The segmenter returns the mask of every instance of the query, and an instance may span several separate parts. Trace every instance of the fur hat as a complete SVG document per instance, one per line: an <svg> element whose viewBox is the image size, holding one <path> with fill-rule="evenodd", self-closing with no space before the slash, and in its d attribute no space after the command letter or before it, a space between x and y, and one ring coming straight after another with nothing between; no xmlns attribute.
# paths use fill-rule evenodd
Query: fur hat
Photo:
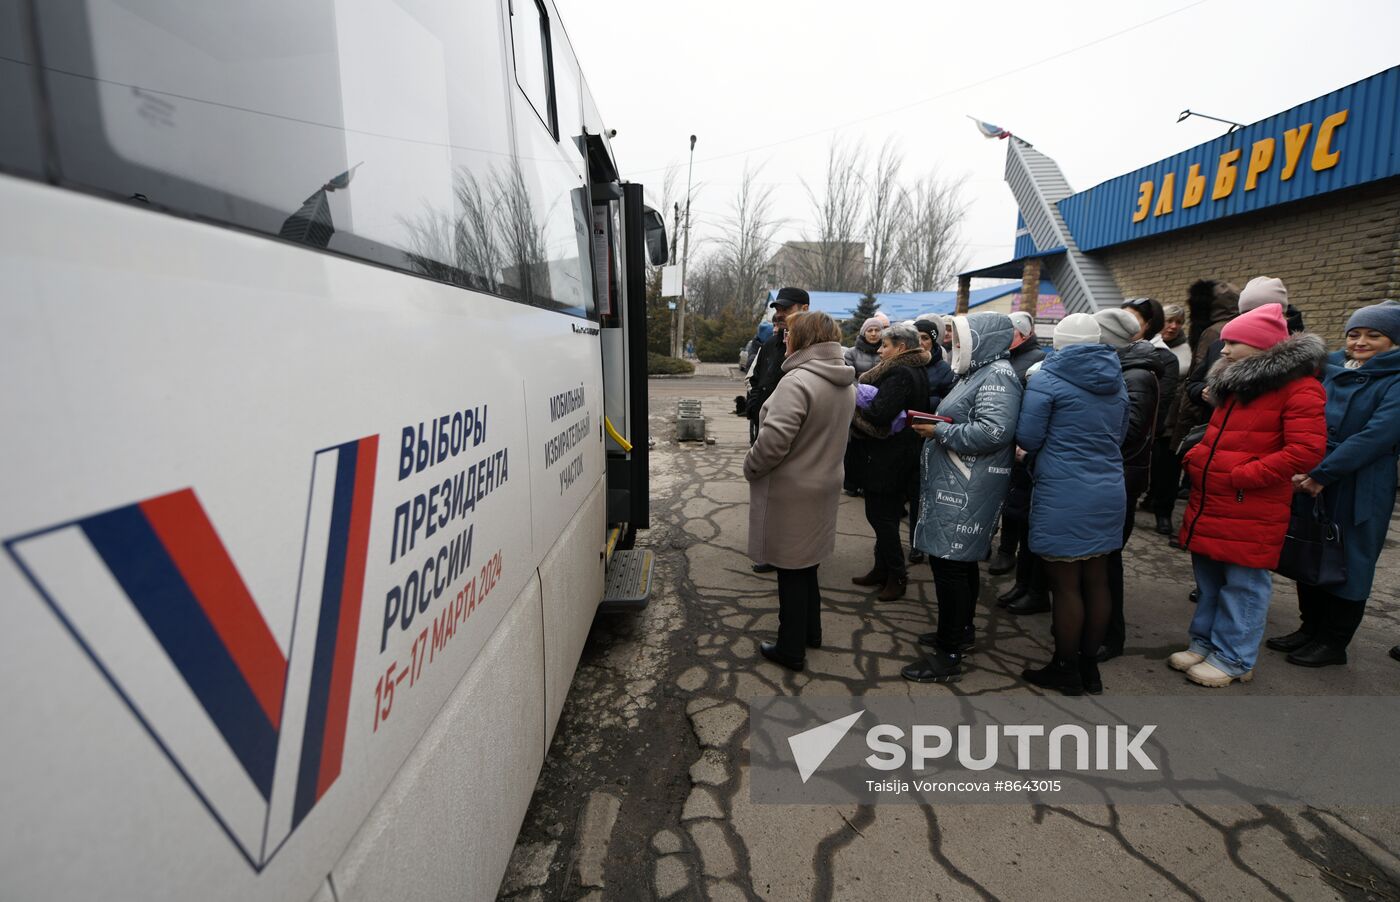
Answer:
<svg viewBox="0 0 1400 902"><path fill-rule="evenodd" d="M1056 325L1053 335L1053 348L1059 350L1070 345L1083 344L1096 344L1101 342L1101 328L1095 316L1085 313L1072 313L1065 317Z"/></svg>
<svg viewBox="0 0 1400 902"><path fill-rule="evenodd" d="M1282 306L1276 303L1268 302L1236 317L1223 327L1220 334L1221 340L1240 343L1261 349L1267 349L1289 338L1289 333Z"/></svg>
<svg viewBox="0 0 1400 902"><path fill-rule="evenodd" d="M1239 294L1238 303L1238 311L1242 314L1267 304L1276 304L1285 309L1288 305L1288 292L1282 280L1272 277L1259 276L1250 280Z"/></svg>
<svg viewBox="0 0 1400 902"><path fill-rule="evenodd" d="M1126 347L1134 341L1143 325L1134 314L1122 308L1111 308L1096 312L1093 316L1101 330L1101 342L1116 349Z"/></svg>

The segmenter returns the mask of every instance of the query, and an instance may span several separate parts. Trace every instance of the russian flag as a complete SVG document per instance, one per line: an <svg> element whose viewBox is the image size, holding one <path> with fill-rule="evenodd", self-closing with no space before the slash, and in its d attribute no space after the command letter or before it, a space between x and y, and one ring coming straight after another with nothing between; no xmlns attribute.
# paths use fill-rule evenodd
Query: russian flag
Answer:
<svg viewBox="0 0 1400 902"><path fill-rule="evenodd" d="M1004 139L1011 136L1010 132L996 125L979 120L970 116L967 118L972 119L984 137L989 138Z"/></svg>
<svg viewBox="0 0 1400 902"><path fill-rule="evenodd" d="M206 807L257 870L325 792L339 773L345 735L370 523L378 437L372 436L317 452L313 465L311 502L290 648L284 654L192 488L187 488L7 540L7 551ZM268 838L285 824L274 844ZM276 820L283 807L291 817Z"/></svg>

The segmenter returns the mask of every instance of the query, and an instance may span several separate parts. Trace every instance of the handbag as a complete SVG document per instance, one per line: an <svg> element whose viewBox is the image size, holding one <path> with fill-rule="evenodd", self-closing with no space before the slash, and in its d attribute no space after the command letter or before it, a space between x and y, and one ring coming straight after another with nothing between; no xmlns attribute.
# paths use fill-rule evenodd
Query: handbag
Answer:
<svg viewBox="0 0 1400 902"><path fill-rule="evenodd" d="M1303 492L1294 496L1290 521L1276 573L1300 583L1315 586L1328 586L1344 583L1348 577L1341 526L1331 519L1326 510L1321 495L1314 497Z"/></svg>

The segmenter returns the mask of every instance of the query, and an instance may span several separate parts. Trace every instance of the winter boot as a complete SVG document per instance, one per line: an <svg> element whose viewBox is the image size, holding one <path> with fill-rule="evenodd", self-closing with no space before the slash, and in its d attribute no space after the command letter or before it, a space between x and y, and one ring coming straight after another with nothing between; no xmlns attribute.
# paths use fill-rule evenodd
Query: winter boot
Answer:
<svg viewBox="0 0 1400 902"><path fill-rule="evenodd" d="M907 576L898 576L890 575L886 580L883 587L876 597L881 601L892 601L905 596L908 581Z"/></svg>
<svg viewBox="0 0 1400 902"><path fill-rule="evenodd" d="M963 672L961 655L940 650L934 650L919 660L904 667L900 673L905 679L920 683L950 683L960 681Z"/></svg>
<svg viewBox="0 0 1400 902"><path fill-rule="evenodd" d="M1068 696L1079 696L1084 694L1084 686L1079 664L1079 656L1063 657L1056 655L1047 666L1037 669L1026 669L1021 672L1024 680L1038 687L1057 690Z"/></svg>
<svg viewBox="0 0 1400 902"><path fill-rule="evenodd" d="M862 576L852 578L851 582L855 585L865 587L881 586L885 584L887 580L886 573L877 567L874 568L866 574Z"/></svg>
<svg viewBox="0 0 1400 902"><path fill-rule="evenodd" d="M1079 666L1082 685L1085 692L1092 695L1102 694L1103 686L1097 660L1088 656L1081 655Z"/></svg>

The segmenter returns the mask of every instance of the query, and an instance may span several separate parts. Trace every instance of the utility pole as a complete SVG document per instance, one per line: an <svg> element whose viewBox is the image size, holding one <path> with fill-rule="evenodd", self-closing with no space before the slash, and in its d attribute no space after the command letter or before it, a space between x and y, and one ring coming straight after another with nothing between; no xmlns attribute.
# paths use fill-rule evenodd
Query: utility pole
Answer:
<svg viewBox="0 0 1400 902"><path fill-rule="evenodd" d="M674 266L677 262L677 258L679 245L675 238L680 234L680 205L678 201L674 203L673 224L673 229L671 233L670 250L670 264ZM671 335L670 349L672 357L680 357L679 342L677 327L677 316L675 310L680 306L678 298L670 315L672 321L670 325Z"/></svg>
<svg viewBox="0 0 1400 902"><path fill-rule="evenodd" d="M682 252L680 278L680 295L677 308L677 343L680 351L674 356L682 356L685 344L684 331L686 304L686 292L685 287L690 225L691 220L690 211L692 178L693 174L693 157L697 136L693 134L690 137L690 147L685 210L684 245Z"/></svg>

